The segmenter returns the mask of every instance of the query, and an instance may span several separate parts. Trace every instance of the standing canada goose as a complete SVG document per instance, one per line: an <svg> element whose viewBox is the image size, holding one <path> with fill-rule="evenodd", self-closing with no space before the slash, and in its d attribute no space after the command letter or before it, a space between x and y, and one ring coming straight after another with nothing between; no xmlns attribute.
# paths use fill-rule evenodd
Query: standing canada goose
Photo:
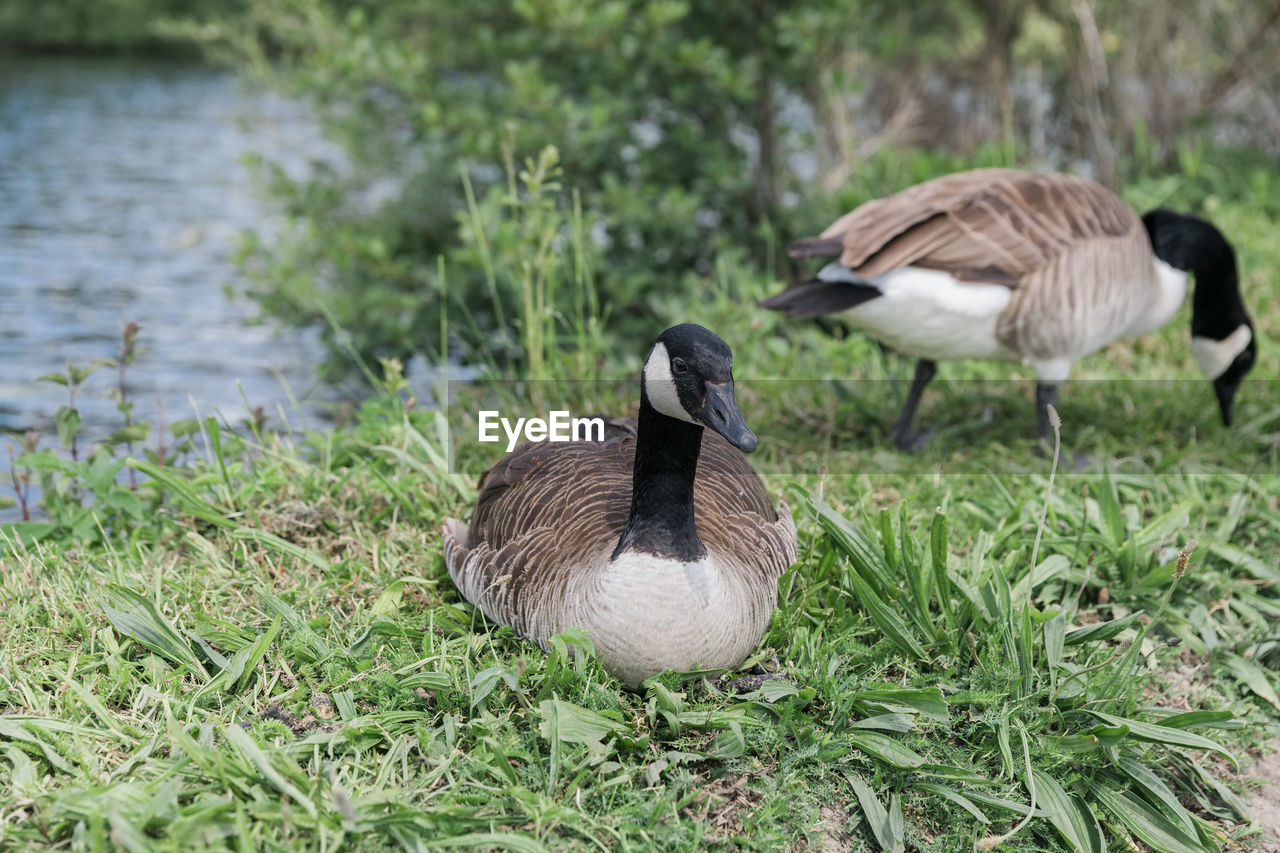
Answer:
<svg viewBox="0 0 1280 853"><path fill-rule="evenodd" d="M1234 249L1209 221L1157 208L1140 218L1107 188L1080 177L984 168L941 177L864 204L834 222L818 237L799 240L788 248L792 258L834 258L814 278L760 303L796 318L838 313L890 348L919 358L910 392L891 437L904 450L918 444L911 425L924 387L935 373L937 360L974 358L1017 360L1035 370L1039 435L1048 436L1047 405L1057 403L1057 386L1067 378L1072 363L1113 341L1154 331L1171 319L1185 298L1188 271L1195 273L1191 352L1214 386L1224 424L1231 424L1233 398L1257 354L1252 323L1240 298Z"/></svg>
<svg viewBox="0 0 1280 853"><path fill-rule="evenodd" d="M662 332L643 365L638 422L610 421L603 442L525 443L484 474L470 526L447 518L442 529L446 564L458 591L488 617L547 648L551 637L573 626L586 628L607 669L633 688L651 674L669 669L734 668L758 646L776 602L776 581L796 557L796 531L784 500L775 510L763 485L743 456L758 445L737 407L731 376L732 351L719 337L698 325L682 324Z"/></svg>

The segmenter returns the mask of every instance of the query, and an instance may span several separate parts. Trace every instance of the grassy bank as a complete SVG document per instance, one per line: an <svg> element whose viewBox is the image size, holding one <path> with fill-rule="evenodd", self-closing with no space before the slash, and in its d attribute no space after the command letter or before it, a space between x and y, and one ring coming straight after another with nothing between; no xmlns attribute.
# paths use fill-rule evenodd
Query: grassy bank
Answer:
<svg viewBox="0 0 1280 853"><path fill-rule="evenodd" d="M752 307L776 282L727 260L689 286L686 301L650 305L668 318L707 324L733 345L742 410L763 441L754 463L797 516L801 559L779 582L779 607L754 663L781 676L742 696L714 676L662 675L639 693L624 692L589 655L590 639L571 632L550 655L483 620L451 587L440 552L440 520L470 512L475 476L498 452L473 440L475 412L487 393L523 415L551 406L625 413L636 406L636 371L649 341L602 337L608 281L594 273L579 212L511 205L506 220L473 224L478 266L521 300L488 306L514 329L527 372L512 378L496 360L442 412L417 404L389 361L373 395L339 427L303 435L209 418L167 425L163 441L121 401L122 429L108 446L83 447L71 406L57 416L62 450L16 456L13 475L41 481L44 498L32 521L0 526L0 847L322 849L987 849L1235 849L1259 838L1246 819L1250 754L1280 737L1280 480L1277 334L1275 216L1245 201L1207 198L1202 205L1238 244L1245 292L1263 342L1254 379L1241 391L1234 429L1218 424L1208 383L1193 380L1185 313L1159 333L1084 360L1062 398L1063 440L1073 464L1057 469L1034 443L1030 391L1007 365L947 365L920 412L935 440L917 457L889 451L886 437L911 367L861 339L782 320ZM61 374L81 395L119 380L105 370Z"/></svg>
<svg viewBox="0 0 1280 853"><path fill-rule="evenodd" d="M621 691L571 634L550 656L484 621L457 596L443 568L437 531L442 516L468 512L472 480L446 471L448 417L409 405L393 380L346 427L293 439L197 423L189 468L147 465L133 507L98 506L95 535L39 527L44 540L20 545L10 527L3 556L0 733L9 780L0 794L0 846L184 848L231 845L244 849L430 847L697 849L965 849L1010 834L1008 849L1114 848L1134 841L1159 849L1216 849L1246 843L1247 753L1280 735L1276 639L1280 478L1259 452L1275 434L1280 408L1255 385L1242 394L1242 427L1228 435L1212 423L1209 395L1167 395L1169 410L1147 409L1112 437L1103 411L1091 412L1093 474L1059 472L1050 488L1048 461L1007 436L1032 423L1024 388L991 392L1010 428L943 438L905 473L890 472L881 431L895 402L891 383L874 383L821 411L818 381L767 394L770 363L836 375L859 346L797 329L760 347L737 343L743 406L771 449L761 461L772 489L790 499L800 527L801 560L780 582L780 605L756 661L786 676L742 697L712 679L664 676L639 695ZM1222 456L1211 464L1186 455L1155 474L1129 440L1204 408L1200 424ZM690 311L736 343L760 338L756 320L718 299ZM1160 357L1177 351L1182 330L1170 330L1135 356L1154 375L1182 375ZM1085 431L1071 393L1062 402L1068 443ZM490 451L455 434L464 470ZM945 393L927 398L925 417L956 418ZM833 445L803 423L830 417L825 426L846 437ZM1100 357L1086 366L1104 376L1116 368Z"/></svg>

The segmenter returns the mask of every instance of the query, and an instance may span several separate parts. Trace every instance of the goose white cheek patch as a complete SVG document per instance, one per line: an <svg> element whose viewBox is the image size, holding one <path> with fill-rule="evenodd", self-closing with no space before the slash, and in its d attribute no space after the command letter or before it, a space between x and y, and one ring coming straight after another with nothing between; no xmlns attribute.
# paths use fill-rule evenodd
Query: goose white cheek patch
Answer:
<svg viewBox="0 0 1280 853"><path fill-rule="evenodd" d="M1194 359L1208 379L1216 379L1224 373L1249 344L1252 339L1252 330L1246 325L1241 325L1225 339L1219 341L1204 337L1192 337L1191 348Z"/></svg>
<svg viewBox="0 0 1280 853"><path fill-rule="evenodd" d="M676 419L691 423L697 423L681 404L670 367L670 359L665 345L659 341L653 348L644 366L644 386L650 404L660 413Z"/></svg>

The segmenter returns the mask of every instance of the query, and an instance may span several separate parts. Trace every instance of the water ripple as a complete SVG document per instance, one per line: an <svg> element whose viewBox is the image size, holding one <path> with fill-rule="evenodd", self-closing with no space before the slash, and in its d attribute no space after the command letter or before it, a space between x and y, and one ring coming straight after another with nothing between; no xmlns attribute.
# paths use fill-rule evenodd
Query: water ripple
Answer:
<svg viewBox="0 0 1280 853"><path fill-rule="evenodd" d="M53 412L66 399L62 388L35 379L65 366L115 354L122 322L138 322L148 351L128 372L138 419L153 420L159 400L169 420L192 416L191 399L203 413L220 412L235 423L245 416L240 387L250 405L273 410L287 399L278 377L282 376L300 396L312 388L312 365L322 356L316 334L250 324L257 308L246 299L228 299L226 289L241 285L231 261L236 235L250 228L270 230L277 217L269 202L258 196L241 157L257 151L291 169L305 169L309 158L335 156L301 106L269 94L245 91L229 73L199 65L164 61L36 57L0 61L0 432L48 428ZM100 436L119 426L114 402L106 398L115 377L94 378L81 402L88 432ZM333 390L320 388L312 398L333 397Z"/></svg>

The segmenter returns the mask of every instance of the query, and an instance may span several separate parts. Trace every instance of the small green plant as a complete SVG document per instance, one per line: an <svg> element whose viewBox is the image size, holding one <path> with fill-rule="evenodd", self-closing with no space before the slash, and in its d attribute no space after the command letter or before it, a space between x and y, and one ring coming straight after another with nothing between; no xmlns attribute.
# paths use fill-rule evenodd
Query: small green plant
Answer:
<svg viewBox="0 0 1280 853"><path fill-rule="evenodd" d="M121 344L116 362L118 381L116 391L117 408L123 419L123 426L119 431L113 434L109 442L116 445L123 443L129 456L133 455L133 448L135 441L144 441L149 431L149 425L144 423L135 424L133 418L134 403L128 398L128 388L126 380L127 369L147 348L139 346L137 342L140 329L137 323L128 320L122 328ZM137 489L136 474L133 469L129 469L129 480L131 489Z"/></svg>
<svg viewBox="0 0 1280 853"><path fill-rule="evenodd" d="M32 476L33 472L29 466L19 467L13 446L8 446L11 482L16 497L0 496L0 509L12 506L16 502L20 509L22 521L30 521ZM39 434L34 431L26 431L21 438L22 455L34 454L39 445Z"/></svg>
<svg viewBox="0 0 1280 853"><path fill-rule="evenodd" d="M68 363L64 371L43 375L39 380L60 385L67 389L67 402L55 412L56 443L61 450L41 449L38 435L30 431L22 438L20 455L9 447L11 479L22 520L0 527L24 540L63 539L92 543L104 536L119 535L154 512L164 499L161 488L138 484L135 468L127 464L137 443L145 442L152 432L150 424L133 419L134 402L128 398L127 370L146 349L138 344L140 329L135 322L124 323L117 358L100 358L82 366ZM116 369L116 384L112 391L124 424L103 441L84 450L81 413L77 403L89 380L104 367ZM179 421L168 429L170 445L166 445L163 423L157 433L156 449L145 448L145 455L157 465L191 450L191 436L200 429L196 421ZM37 496L42 518L34 518L33 488ZM120 482L120 475L127 469L127 483Z"/></svg>
<svg viewBox="0 0 1280 853"><path fill-rule="evenodd" d="M491 187L482 199L476 200L467 171L462 171L468 209L458 217L461 246L452 259L457 266L484 270L488 296L485 313L496 319L500 332L485 332L475 309L467 304L464 293L446 293L452 314L461 317L468 332L464 353L471 363L484 366L486 376L495 379L517 372L532 383L569 379L587 381L597 377L609 354L603 331L607 316L598 299L594 277L599 251L586 233L588 227L576 193L566 193L560 182L563 172L558 150L548 145L518 168L510 139L502 150L507 179L505 185Z"/></svg>
<svg viewBox="0 0 1280 853"><path fill-rule="evenodd" d="M60 445L68 451L73 462L79 460L78 439L81 427L81 416L76 404L78 394L84 381L101 368L115 365L115 360L108 358L99 358L84 366L75 366L68 362L64 373L52 373L41 376L38 380L60 385L67 389L68 402L56 411L55 420L57 439Z"/></svg>

